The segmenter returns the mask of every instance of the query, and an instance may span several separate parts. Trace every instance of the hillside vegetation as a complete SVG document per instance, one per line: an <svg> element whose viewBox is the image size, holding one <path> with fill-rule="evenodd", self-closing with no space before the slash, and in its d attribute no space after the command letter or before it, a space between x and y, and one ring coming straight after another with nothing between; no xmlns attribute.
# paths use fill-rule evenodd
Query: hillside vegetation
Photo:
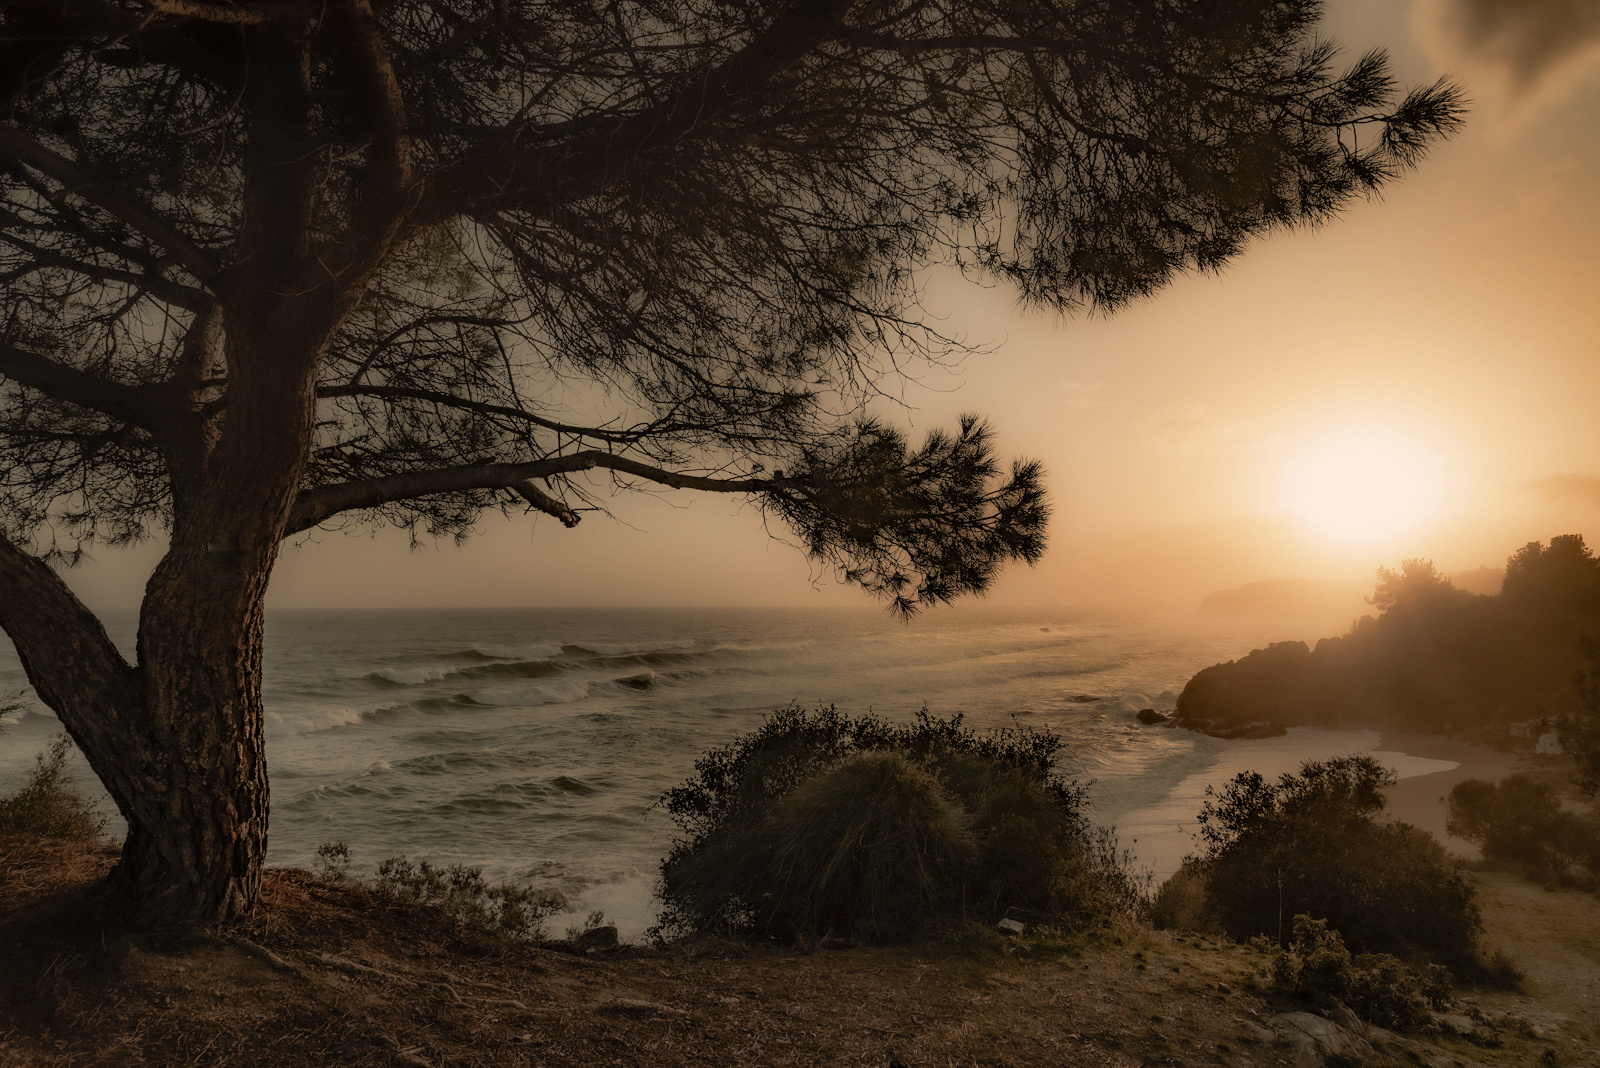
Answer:
<svg viewBox="0 0 1600 1068"><path fill-rule="evenodd" d="M540 922L563 903L484 883L476 870L390 860L371 883L349 877L341 843L323 848L321 871L267 870L260 908L247 920L219 929L158 933L108 908L99 885L117 854L90 825L0 836L0 1066L242 1065L271 1068L347 1065L453 1066L819 1064L898 1068L1051 1064L1137 1066L1555 1065L1593 1063L1597 1036L1589 1008L1600 964L1590 897L1561 889L1531 901L1506 884L1480 913L1476 877L1444 868L1436 847L1408 866L1349 845L1376 831L1382 773L1366 757L1311 764L1273 786L1245 777L1201 813L1212 849L1199 860L1207 887L1266 883L1265 869L1306 862L1344 897L1365 895L1380 912L1405 912L1381 890L1392 883L1434 911L1444 948L1514 941L1529 978L1518 991L1485 989L1481 977L1428 965L1414 915L1399 943L1358 910L1334 908L1289 879L1280 897L1235 916L1240 934L1270 931L1285 904L1294 929L1241 944L1223 934L1202 906L1202 930L1154 931L1126 901L1134 886L1082 833L1077 790L1049 773L1058 738L1043 731L975 732L925 716L912 727L792 709L700 762L697 777L669 795L684 826L706 832L682 842L662 871L669 881L726 834L756 849L718 853L718 863L742 869L731 911L756 916L737 941L702 929L651 947L617 945L615 928L569 928L565 940L550 940ZM823 848L834 871L850 876L785 900L785 850ZM966 876L962 892L982 922L934 913L912 930L890 910L937 906L945 872ZM993 920L1001 902L1053 894L1053 909ZM830 933L794 900L845 910ZM1022 864L1012 847L1043 835L1045 861ZM1383 945L1407 952L1408 961L1369 951ZM908 941L895 948L868 945L889 935ZM29 788L50 776L47 755Z"/></svg>
<svg viewBox="0 0 1600 1068"><path fill-rule="evenodd" d="M34 1068L143 1065L272 1068L429 1068L620 1065L629 1068L729 1065L932 1068L1046 1065L1187 1068L1332 1064L1482 1066L1594 1064L1600 1037L1590 1013L1600 967L1590 895L1503 881L1484 917L1491 938L1508 938L1534 978L1524 993L1465 992L1451 1014L1456 1028L1403 1037L1379 1031L1276 988L1271 976L1277 956L1218 938L1157 931L1131 924L1066 939L1028 932L1014 939L985 928L910 948L824 946L762 948L703 938L671 948L581 952L571 945L511 939L350 882L330 883L298 870L269 868L257 915L224 934L174 942L128 932L94 909L90 886L115 856L80 843L0 837L0 1065ZM1327 1057L1306 1028L1356 1047Z"/></svg>
<svg viewBox="0 0 1600 1068"><path fill-rule="evenodd" d="M1600 633L1600 562L1576 533L1526 545L1508 560L1501 592L1493 597L1466 592L1438 573L1430 560L1406 560L1399 572L1382 568L1371 603L1379 614L1361 617L1344 636L1321 639L1313 648L1302 642L1279 642L1239 659L1204 669L1191 679L1177 701L1176 723L1221 734L1250 728L1267 731L1298 725L1400 725L1417 730L1474 729L1539 718L1554 720L1581 712L1573 681L1585 665L1583 638Z"/></svg>

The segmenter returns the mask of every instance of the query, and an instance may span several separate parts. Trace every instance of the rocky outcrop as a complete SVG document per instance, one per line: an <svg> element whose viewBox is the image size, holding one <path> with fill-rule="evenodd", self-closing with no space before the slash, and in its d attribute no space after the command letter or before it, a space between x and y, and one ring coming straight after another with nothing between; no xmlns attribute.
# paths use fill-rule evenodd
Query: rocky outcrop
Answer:
<svg viewBox="0 0 1600 1068"><path fill-rule="evenodd" d="M1258 1030L1257 1037L1263 1044L1284 1049L1288 1056L1283 1058L1295 1068L1322 1068L1328 1064L1339 1065L1376 1060L1378 1050L1363 1034L1315 1014L1307 1012L1291 1012L1272 1017Z"/></svg>
<svg viewBox="0 0 1600 1068"><path fill-rule="evenodd" d="M1424 1065L1430 1068L1475 1068L1480 1062L1463 1059L1460 1055L1362 1021L1345 1006L1337 1003L1325 1016L1305 1011L1277 1014L1255 1028L1255 1039L1278 1052L1277 1063L1290 1065L1294 1068L1338 1068L1367 1064Z"/></svg>
<svg viewBox="0 0 1600 1068"><path fill-rule="evenodd" d="M1329 713L1326 688L1319 686L1321 667L1304 641L1274 643L1243 658L1203 669L1190 680L1177 700L1174 718L1177 725L1224 737L1264 737L1282 733L1287 726L1319 722Z"/></svg>
<svg viewBox="0 0 1600 1068"><path fill-rule="evenodd" d="M1264 619L1348 618L1362 607L1361 594L1354 589L1338 584L1293 579L1255 582L1236 588L1216 591L1205 597L1200 606L1201 614Z"/></svg>

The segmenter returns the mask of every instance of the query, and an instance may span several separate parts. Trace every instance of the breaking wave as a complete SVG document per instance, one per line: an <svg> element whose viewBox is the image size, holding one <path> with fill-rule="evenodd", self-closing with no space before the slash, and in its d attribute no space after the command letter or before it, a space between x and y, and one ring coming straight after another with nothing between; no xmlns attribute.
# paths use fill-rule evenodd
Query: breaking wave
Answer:
<svg viewBox="0 0 1600 1068"><path fill-rule="evenodd" d="M441 680L455 673L451 670L439 667L427 667L423 668L385 668L368 673L363 678L374 681L383 681L399 685L414 685Z"/></svg>
<svg viewBox="0 0 1600 1068"><path fill-rule="evenodd" d="M573 681L567 682L556 681L545 685L501 691L477 692L458 696L473 704L499 706L516 706L521 707L568 703L586 698L590 694L587 684Z"/></svg>

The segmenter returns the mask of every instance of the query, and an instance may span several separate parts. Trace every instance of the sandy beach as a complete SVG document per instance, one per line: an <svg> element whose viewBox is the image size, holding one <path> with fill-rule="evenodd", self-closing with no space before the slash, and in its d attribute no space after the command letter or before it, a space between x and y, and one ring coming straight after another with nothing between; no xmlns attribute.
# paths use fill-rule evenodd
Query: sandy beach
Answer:
<svg viewBox="0 0 1600 1068"><path fill-rule="evenodd" d="M1496 781L1520 771L1534 770L1535 766L1527 755L1502 752L1489 747L1439 735L1384 730L1375 756L1382 760L1397 753L1409 756L1456 763L1455 768L1402 778L1388 793L1387 811L1396 818L1428 831L1453 854L1468 859L1477 859L1480 853L1474 844L1447 834L1445 798L1457 783L1469 779Z"/></svg>
<svg viewBox="0 0 1600 1068"><path fill-rule="evenodd" d="M1519 771L1535 771L1548 767L1548 759L1504 752L1435 734L1359 729L1295 728L1275 738L1231 741L1216 751L1212 763L1182 779L1163 799L1119 814L1115 822L1121 843L1133 851L1138 865L1150 871L1159 883L1173 874L1184 855L1196 851L1197 814L1207 799L1207 788L1219 789L1241 771L1257 771L1271 779L1298 770L1303 762L1359 753L1371 755L1400 776L1397 785L1388 791L1387 813L1430 832L1454 855L1467 859L1479 858L1475 844L1447 835L1444 799L1457 782L1474 778L1496 781Z"/></svg>

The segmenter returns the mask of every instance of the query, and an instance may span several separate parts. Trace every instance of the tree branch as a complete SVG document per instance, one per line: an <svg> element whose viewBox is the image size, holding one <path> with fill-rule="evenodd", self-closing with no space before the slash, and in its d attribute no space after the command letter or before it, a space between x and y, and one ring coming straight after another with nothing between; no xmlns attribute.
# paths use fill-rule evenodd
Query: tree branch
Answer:
<svg viewBox="0 0 1600 1068"><path fill-rule="evenodd" d="M591 450L532 462L473 465L410 472L359 481L322 486L303 492L295 503L284 531L285 537L307 530L342 512L438 494L478 490L511 489L529 499L517 486L530 480L599 469L629 475L673 488L729 493L760 493L794 488L790 481L779 478L725 479L683 474L606 452Z"/></svg>
<svg viewBox="0 0 1600 1068"><path fill-rule="evenodd" d="M89 263L73 258L6 233L0 233L0 239L33 257L42 265L52 266L104 282L120 282L148 292L162 301L190 310L198 310L210 302L210 296L205 291L173 280L152 272L143 273ZM0 218L1 223L11 219Z"/></svg>
<svg viewBox="0 0 1600 1068"><path fill-rule="evenodd" d="M621 443L635 441L649 433L650 426L635 431L608 431L601 428L579 426L552 421L516 407L462 398L445 392L409 387L344 384L317 388L318 399L368 396L384 400L407 399L433 403L444 407L523 422L559 433Z"/></svg>
<svg viewBox="0 0 1600 1068"><path fill-rule="evenodd" d="M569 139L552 141L553 130L502 128L479 151L467 153L445 166L431 179L416 217L422 224L465 213L477 215L515 208L542 212L629 176L639 153L653 146L670 143L733 108L756 89L835 34L853 0L797 0L729 59L691 78L682 91L653 108L596 126L588 123L571 130Z"/></svg>
<svg viewBox="0 0 1600 1068"><path fill-rule="evenodd" d="M158 420L152 396L137 388L120 384L57 362L0 341L0 375L59 400L96 411L149 430Z"/></svg>
<svg viewBox="0 0 1600 1068"><path fill-rule="evenodd" d="M109 182L85 171L74 162L27 137L7 124L0 124L0 154L12 157L60 182L77 195L89 200L141 233L172 255L199 280L208 285L213 285L219 269L211 257L168 221Z"/></svg>
<svg viewBox="0 0 1600 1068"><path fill-rule="evenodd" d="M510 488L535 508L555 517L566 527L570 529L577 526L581 518L576 511L563 502L552 497L540 490L530 481L513 484Z"/></svg>
<svg viewBox="0 0 1600 1068"><path fill-rule="evenodd" d="M81 742L86 735L101 735L102 747L111 744L114 720L139 708L141 701L139 673L122 657L102 625L47 564L0 535L0 626L11 637L30 683L47 706L59 714L69 733Z"/></svg>
<svg viewBox="0 0 1600 1068"><path fill-rule="evenodd" d="M361 186L368 209L387 216L402 202L412 181L412 146L403 91L368 0L337 0L330 23L337 32L342 60L352 69L364 116L371 124L375 137L368 150L369 164Z"/></svg>
<svg viewBox="0 0 1600 1068"><path fill-rule="evenodd" d="M280 2L265 0L247 7L193 0L146 0L150 9L160 14L229 25L258 25L269 21L295 19L312 21L305 5L287 0Z"/></svg>

